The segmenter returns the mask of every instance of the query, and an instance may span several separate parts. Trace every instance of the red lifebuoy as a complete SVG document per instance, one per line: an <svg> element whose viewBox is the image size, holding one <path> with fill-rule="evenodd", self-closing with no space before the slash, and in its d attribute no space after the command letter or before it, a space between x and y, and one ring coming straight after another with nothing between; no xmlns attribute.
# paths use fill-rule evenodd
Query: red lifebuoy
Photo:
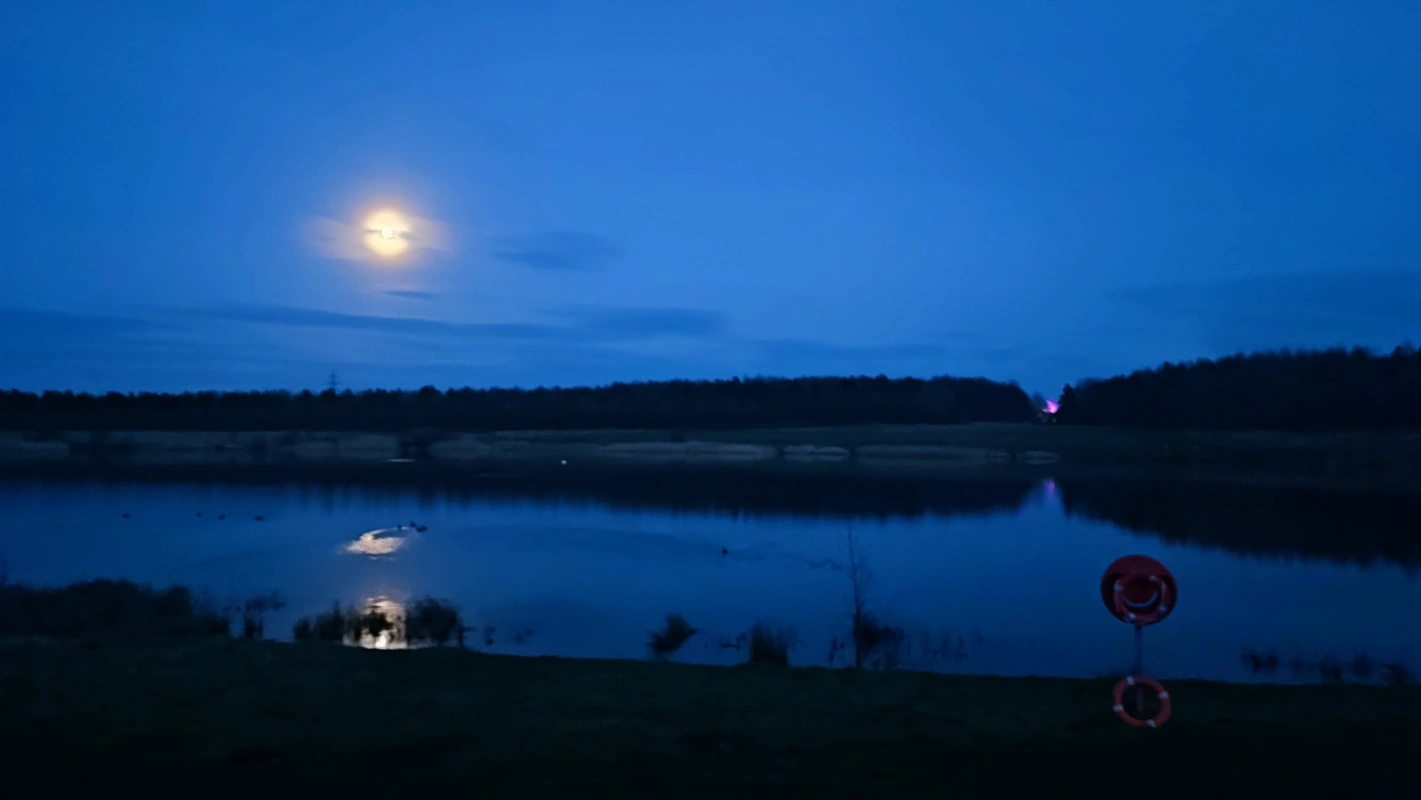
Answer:
<svg viewBox="0 0 1421 800"><path fill-rule="evenodd" d="M1108 610L1120 620L1139 626L1149 625L1160 621L1170 614L1177 603L1177 586L1171 572L1156 560L1140 554L1119 558L1109 566L1102 578L1101 586L1102 598Z"/></svg>
<svg viewBox="0 0 1421 800"><path fill-rule="evenodd" d="M1158 682L1149 678L1137 676L1127 676L1116 684L1113 691L1113 711L1130 726L1156 728L1164 724L1170 718L1172 703L1168 691ZM1146 720L1137 719L1124 710L1123 698L1126 688L1131 686L1148 688L1156 692L1161 707L1154 717Z"/></svg>

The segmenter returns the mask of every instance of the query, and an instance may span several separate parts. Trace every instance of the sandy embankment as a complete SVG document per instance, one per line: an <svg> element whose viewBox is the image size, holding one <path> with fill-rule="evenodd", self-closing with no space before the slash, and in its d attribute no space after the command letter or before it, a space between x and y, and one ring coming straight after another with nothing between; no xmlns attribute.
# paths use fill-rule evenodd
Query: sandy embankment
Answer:
<svg viewBox="0 0 1421 800"><path fill-rule="evenodd" d="M769 460L779 456L779 448L764 445L705 442L655 442L610 444L602 446L599 454L609 458L658 461L695 461L740 462Z"/></svg>
<svg viewBox="0 0 1421 800"><path fill-rule="evenodd" d="M810 444L784 446L782 453L785 459L789 461L815 463L844 461L849 459L852 454L846 448L834 446L818 446Z"/></svg>
<svg viewBox="0 0 1421 800"><path fill-rule="evenodd" d="M980 448L933 445L864 445L854 451L855 459L867 464L900 464L929 463L934 465L977 466L1007 463L1013 459L1009 451L990 448Z"/></svg>

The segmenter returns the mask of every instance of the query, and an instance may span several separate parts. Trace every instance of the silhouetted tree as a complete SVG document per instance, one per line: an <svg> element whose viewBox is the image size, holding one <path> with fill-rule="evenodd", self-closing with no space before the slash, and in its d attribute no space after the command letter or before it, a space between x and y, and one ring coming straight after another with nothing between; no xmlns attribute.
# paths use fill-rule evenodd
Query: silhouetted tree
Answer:
<svg viewBox="0 0 1421 800"><path fill-rule="evenodd" d="M1064 424L1071 424L1079 422L1080 412L1078 399L1075 391L1072 386L1068 385L1063 387L1059 401L1059 406L1055 416L1057 422Z"/></svg>
<svg viewBox="0 0 1421 800"><path fill-rule="evenodd" d="M1060 421L1083 424L1210 429L1376 429L1421 426L1421 355L1407 343L1384 355L1376 355L1363 348L1265 352L1180 364L1164 363L1160 367L1097 381L1083 381L1075 386L1076 410L1067 414L1067 399L1063 394Z"/></svg>
<svg viewBox="0 0 1421 800"><path fill-rule="evenodd" d="M1018 386L977 378L890 379L882 376L784 379L757 378L722 381L674 381L655 383L620 383L595 388L447 389L426 386L415 392L377 390L355 393L351 391L216 393L89 395L49 391L39 395L15 391L0 393L0 429L34 431L93 430L204 430L208 431L343 430L391 431L604 428L712 428L895 423L1015 422L1030 419L1034 412L1027 394Z"/></svg>

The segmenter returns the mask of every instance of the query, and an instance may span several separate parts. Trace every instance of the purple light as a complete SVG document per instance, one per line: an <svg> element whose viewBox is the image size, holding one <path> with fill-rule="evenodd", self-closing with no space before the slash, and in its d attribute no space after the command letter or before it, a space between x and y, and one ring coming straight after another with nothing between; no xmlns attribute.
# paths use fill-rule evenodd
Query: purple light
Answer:
<svg viewBox="0 0 1421 800"><path fill-rule="evenodd" d="M1047 400L1044 410L1046 413L1054 415L1059 411L1059 403L1052 400Z"/></svg>

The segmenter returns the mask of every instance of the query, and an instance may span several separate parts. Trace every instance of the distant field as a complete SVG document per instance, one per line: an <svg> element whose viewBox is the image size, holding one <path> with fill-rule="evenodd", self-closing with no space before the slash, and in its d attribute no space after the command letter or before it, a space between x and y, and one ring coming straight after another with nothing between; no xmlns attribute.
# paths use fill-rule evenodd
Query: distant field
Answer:
<svg viewBox="0 0 1421 800"><path fill-rule="evenodd" d="M211 461L246 457L377 461L413 455L456 460L526 458L605 458L761 460L778 458L831 460L852 458L956 461L965 465L1011 461L1094 463L1164 463L1328 470L1413 468L1421 464L1421 433L1355 432L1178 431L1098 427L983 423L958 425L896 425L724 430L586 430L473 432L422 430L404 434L299 432L112 432L97 437L86 430L46 435L15 433L0 434L0 460L63 459L81 455Z"/></svg>
<svg viewBox="0 0 1421 800"><path fill-rule="evenodd" d="M296 796L427 796L450 787L489 797L1087 797L1115 786L1144 790L1150 797L1414 797L1421 699L1413 689L1352 686L1279 686L1170 681L1175 716L1161 730L1128 729L1110 713L1110 680L1012 679L844 669L685 666L672 663L514 658L446 650L375 652L335 646L220 641L164 646L0 643L0 682L6 689L0 732L8 792L17 797L128 793L145 796Z"/></svg>

